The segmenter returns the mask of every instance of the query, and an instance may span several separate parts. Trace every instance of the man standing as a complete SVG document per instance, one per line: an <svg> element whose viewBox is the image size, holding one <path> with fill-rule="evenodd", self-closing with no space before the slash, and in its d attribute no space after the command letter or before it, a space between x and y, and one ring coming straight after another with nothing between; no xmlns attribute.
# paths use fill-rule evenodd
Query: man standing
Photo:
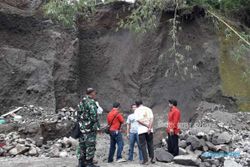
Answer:
<svg viewBox="0 0 250 167"><path fill-rule="evenodd" d="M136 142L137 143L138 149L139 159L141 163L143 161L142 152L139 145L138 127L138 123L135 119L135 115L134 112L136 109L137 108L135 104L134 103L131 107L131 109L133 113L128 116L127 121L127 136L129 139L129 152L128 159L129 161L133 161L134 146Z"/></svg>
<svg viewBox="0 0 250 167"><path fill-rule="evenodd" d="M179 129L178 125L180 121L180 111L177 107L177 101L173 99L171 100L169 100L169 107L170 109L168 115L168 125L167 129L168 139L168 150L173 156L177 156L179 154L179 150L178 141L180 129Z"/></svg>
<svg viewBox="0 0 250 167"><path fill-rule="evenodd" d="M142 164L148 165L148 161L147 148L148 148L149 157L151 158L151 163L155 163L154 156L153 136L153 113L151 109L145 106L143 106L143 102L140 100L139 100L135 102L137 108L135 111L135 118L138 122L139 123L138 126L139 142L141 150L142 150L143 160Z"/></svg>
<svg viewBox="0 0 250 167"><path fill-rule="evenodd" d="M120 112L120 103L116 102L115 102L111 111L108 113L107 118L108 125L110 126L110 147L108 161L109 163L113 162L114 152L115 154L116 148L116 143L118 147L117 152L117 159L116 157L117 162L122 162L126 161L122 158L122 153L124 144L122 135L120 130L121 126L124 122L124 119Z"/></svg>
<svg viewBox="0 0 250 167"><path fill-rule="evenodd" d="M98 119L97 112L97 108L98 108L95 101L96 95L96 91L92 88L88 88L86 91L86 95L82 100L78 106L79 108L77 115L78 120L81 133L79 140L80 151L78 156L79 158L79 167L100 167L93 164L93 159L95 154L96 148L95 149L96 144L96 140L97 130L100 126Z"/></svg>

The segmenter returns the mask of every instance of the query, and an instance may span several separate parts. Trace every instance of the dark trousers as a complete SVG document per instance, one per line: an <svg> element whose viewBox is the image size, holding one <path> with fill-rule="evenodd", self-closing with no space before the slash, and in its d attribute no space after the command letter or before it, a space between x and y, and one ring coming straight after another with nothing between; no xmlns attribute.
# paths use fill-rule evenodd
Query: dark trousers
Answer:
<svg viewBox="0 0 250 167"><path fill-rule="evenodd" d="M146 162L148 161L147 149L148 149L148 153L150 158L153 159L154 157L154 153L153 138L153 133L142 133L144 134L139 134L139 143L142 151L143 161Z"/></svg>
<svg viewBox="0 0 250 167"><path fill-rule="evenodd" d="M122 158L122 154L123 148L124 145L122 136L121 132L116 131L118 132L112 131L114 132L110 132L110 148L109 153L108 162L113 162L113 158L116 150L116 143L118 147L117 152L117 156L116 158L117 160Z"/></svg>
<svg viewBox="0 0 250 167"><path fill-rule="evenodd" d="M168 132L168 138L167 142L168 146L168 152L172 154L174 156L180 155L179 154L179 149L178 140L179 136L175 134L174 135L170 135Z"/></svg>

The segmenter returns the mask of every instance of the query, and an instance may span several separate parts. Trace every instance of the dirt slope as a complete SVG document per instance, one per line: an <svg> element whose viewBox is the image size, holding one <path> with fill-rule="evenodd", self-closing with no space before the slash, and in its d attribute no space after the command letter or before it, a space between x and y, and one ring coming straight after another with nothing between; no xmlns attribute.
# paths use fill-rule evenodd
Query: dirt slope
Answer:
<svg viewBox="0 0 250 167"><path fill-rule="evenodd" d="M90 85L98 89L100 101L105 109L109 109L113 101L121 101L123 109L127 110L131 103L138 98L142 98L147 106L154 107L154 112L161 116L167 105L168 98L175 98L179 101L180 107L183 112L183 120L189 119L194 113L194 108L201 99L220 102L229 102L220 95L220 79L218 71L219 44L218 39L211 22L204 18L198 18L181 24L182 30L178 33L180 44L180 53L184 55L186 60L190 62L187 66L191 69L193 65L197 66L198 70L188 72L185 80L181 80L181 76L173 76L177 69L170 70L167 76L167 71L172 67L173 61L168 50L172 45L172 41L169 35L170 25L167 21L172 15L167 12L162 18L162 24L156 33L148 33L140 37L125 30L121 30L117 32L114 31L117 20L115 16L119 13L119 15L127 15L121 11L126 4L115 4L101 8L96 16L89 23L79 20L79 31L80 49L79 53L80 63L80 89L83 90ZM186 46L190 47L191 51L185 50ZM193 78L190 77L192 72Z"/></svg>
<svg viewBox="0 0 250 167"><path fill-rule="evenodd" d="M163 15L160 28L154 33L148 33L139 37L127 30L113 31L117 22L116 16L118 12L122 18L128 14L123 9L129 5L123 1L106 6L100 6L94 18L89 22L78 19L78 32L77 36L52 24L47 20L36 19L31 17L0 13L0 102L1 112L6 112L8 107L29 104L46 107L53 111L64 106L76 106L82 93L89 86L97 89L100 103L107 112L110 108L113 101L121 102L123 111L127 111L136 98L142 98L145 104L153 108L156 116L161 118L166 115L167 99L176 98L183 113L182 120L187 120L194 114L196 105L202 100L216 101L218 103L226 103L231 102L226 98L221 96L220 89L220 79L218 69L219 44L217 36L210 21L204 18L197 18L181 24L182 29L178 34L181 45L179 49L187 61L187 68L192 69L193 65L197 66L197 71L191 70L184 81L180 76L174 76L176 69L171 69L173 62L168 51L172 44L169 34L170 26L168 20L171 16L171 12ZM157 125L161 126L160 120ZM189 48L189 52L184 48Z"/></svg>

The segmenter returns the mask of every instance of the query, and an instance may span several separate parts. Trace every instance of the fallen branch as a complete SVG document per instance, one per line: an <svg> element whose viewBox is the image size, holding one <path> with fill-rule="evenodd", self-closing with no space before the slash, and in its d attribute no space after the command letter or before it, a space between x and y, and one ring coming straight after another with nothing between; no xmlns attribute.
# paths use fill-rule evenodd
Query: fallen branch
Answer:
<svg viewBox="0 0 250 167"><path fill-rule="evenodd" d="M18 111L24 107L19 107L7 113L2 115L1 117L5 117L14 113Z"/></svg>
<svg viewBox="0 0 250 167"><path fill-rule="evenodd" d="M208 13L215 17L217 19L225 25L232 31L244 42L249 46L250 46L250 42L248 41L243 37L241 36L243 35L241 35L232 27L227 23L220 17L218 16L214 13L208 10Z"/></svg>

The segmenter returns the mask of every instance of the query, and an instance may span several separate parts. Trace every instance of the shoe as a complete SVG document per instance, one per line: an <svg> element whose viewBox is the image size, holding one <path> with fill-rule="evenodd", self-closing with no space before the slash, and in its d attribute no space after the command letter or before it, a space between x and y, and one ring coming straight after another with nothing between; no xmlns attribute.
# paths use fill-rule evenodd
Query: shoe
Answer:
<svg viewBox="0 0 250 167"><path fill-rule="evenodd" d="M119 163L126 162L126 160L122 158L119 159L115 162Z"/></svg>
<svg viewBox="0 0 250 167"><path fill-rule="evenodd" d="M151 162L152 164L156 163L155 159L153 158L152 157Z"/></svg>
<svg viewBox="0 0 250 167"><path fill-rule="evenodd" d="M78 166L79 167L85 167L85 162L81 159L79 159L78 163L79 161Z"/></svg>
<svg viewBox="0 0 250 167"><path fill-rule="evenodd" d="M149 165L149 162L148 161L144 161L143 160L142 165Z"/></svg>
<svg viewBox="0 0 250 167"><path fill-rule="evenodd" d="M94 158L93 163L94 164L98 164L98 160L95 160Z"/></svg>
<svg viewBox="0 0 250 167"><path fill-rule="evenodd" d="M93 164L89 164L85 167L101 167Z"/></svg>

